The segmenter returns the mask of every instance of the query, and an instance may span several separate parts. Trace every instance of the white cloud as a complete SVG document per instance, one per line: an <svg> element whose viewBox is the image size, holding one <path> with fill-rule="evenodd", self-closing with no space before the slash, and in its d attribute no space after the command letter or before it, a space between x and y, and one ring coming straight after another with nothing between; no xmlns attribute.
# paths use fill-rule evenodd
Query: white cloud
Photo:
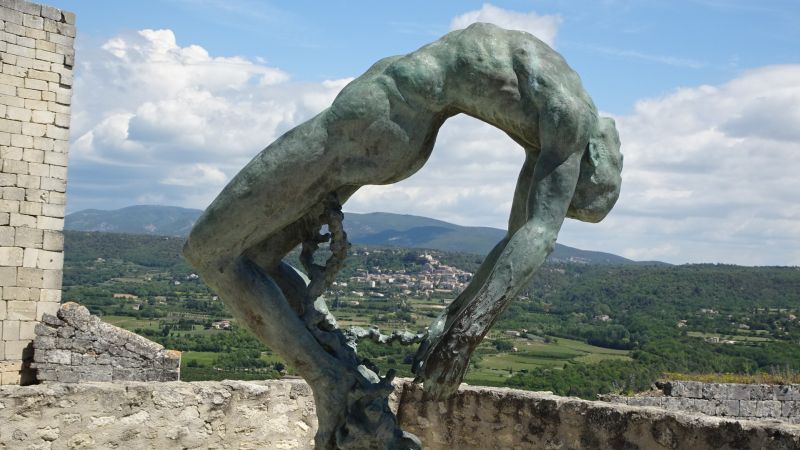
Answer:
<svg viewBox="0 0 800 450"><path fill-rule="evenodd" d="M560 242L582 248L607 251L642 260L653 259L677 263L692 262L723 262L752 265L775 264L800 265L800 207L796 201L800 186L800 142L795 135L800 128L800 65L767 67L749 72L723 85L679 89L666 96L639 101L630 115L616 117L625 156L622 194L613 212L599 225L567 220ZM457 117L444 124L430 161L417 175L392 186L370 186L359 191L347 206L354 211L386 210L426 215L463 224L503 227L506 222L517 173L523 160L520 148L502 133L471 118Z"/></svg>
<svg viewBox="0 0 800 450"><path fill-rule="evenodd" d="M549 45L554 46L555 38L562 19L557 15L540 15L534 12L523 13L500 8L486 2L480 9L467 12L452 19L449 30L463 29L475 22L482 22L491 23L507 29L525 31L534 35Z"/></svg>
<svg viewBox="0 0 800 450"><path fill-rule="evenodd" d="M568 234L576 237L575 244L587 246L595 242L593 238L602 234L608 249L633 256L658 257L674 262L724 262L744 264L800 264L800 210L796 200L800 185L800 141L796 131L800 128L800 65L766 67L748 72L723 85L680 89L663 97L638 101L631 115L617 117L625 158L622 195L612 215L592 233L580 231L571 223Z"/></svg>
<svg viewBox="0 0 800 450"><path fill-rule="evenodd" d="M159 198L168 203L202 208L216 195L224 180L228 179L259 151L287 130L324 109L348 80L335 80L318 83L292 82L286 72L246 58L213 56L198 45L180 46L172 30L143 30L114 37L98 48L83 50L76 82L73 108L71 169L81 172L102 171L109 166L128 167L128 172L119 174L124 178L142 177L141 168L146 168L149 182L142 185L143 192L129 193L130 199L116 201L130 203L140 199ZM75 209L90 206L91 199L82 204L80 194L73 193L70 208ZM72 191L81 189L79 182Z"/></svg>
<svg viewBox="0 0 800 450"><path fill-rule="evenodd" d="M561 236L562 243L646 259L654 258L674 262L725 262L747 264L800 264L800 207L797 202L800 142L800 64L752 70L725 84L678 89L664 97L640 100L630 115L616 117L625 155L623 191L616 208L605 221L598 225L568 221ZM282 70L242 58L213 56L199 46L179 46L171 30L143 31L110 39L101 49L83 51L75 87L70 174L70 209L149 202L204 208L223 185L262 148L286 131L325 108L349 79L312 83L294 82ZM505 227L517 176L524 152L501 131L462 115L445 123L428 164L417 174L395 185L364 187L345 205L348 212L387 211L424 215L469 225ZM454 20L453 25L511 14L487 4ZM559 19L551 17L542 23L551 24L553 38Z"/></svg>

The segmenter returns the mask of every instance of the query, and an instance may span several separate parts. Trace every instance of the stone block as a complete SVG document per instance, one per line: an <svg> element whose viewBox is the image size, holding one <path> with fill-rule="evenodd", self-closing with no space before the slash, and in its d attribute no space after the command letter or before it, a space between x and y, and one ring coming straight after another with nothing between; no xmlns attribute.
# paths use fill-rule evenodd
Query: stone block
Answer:
<svg viewBox="0 0 800 450"><path fill-rule="evenodd" d="M765 418L777 418L781 416L782 408L781 402L774 400L763 400L757 401L756 410L755 416Z"/></svg>
<svg viewBox="0 0 800 450"><path fill-rule="evenodd" d="M47 230L54 230L58 231L63 230L64 224L64 219L44 216L38 216L36 223L36 228Z"/></svg>
<svg viewBox="0 0 800 450"><path fill-rule="evenodd" d="M42 177L30 175L22 174L17 174L17 186L21 188L30 189L39 189L41 183Z"/></svg>
<svg viewBox="0 0 800 450"><path fill-rule="evenodd" d="M57 8L45 5L41 5L41 17L55 21L61 21L61 11Z"/></svg>
<svg viewBox="0 0 800 450"><path fill-rule="evenodd" d="M26 36L19 35L16 39L16 44L25 47L32 48L36 48L36 40ZM26 77L26 73L22 72L19 76ZM26 35L28 30L26 30L25 33Z"/></svg>
<svg viewBox="0 0 800 450"><path fill-rule="evenodd" d="M6 302L1 300L0 301L0 340L2 340L2 321L6 319ZM2 288L0 288L0 293L2 292ZM3 359L1 358L0 358L1 361Z"/></svg>
<svg viewBox="0 0 800 450"><path fill-rule="evenodd" d="M52 112L46 111L39 111L37 110L32 112L31 120L39 124L50 124L54 123L56 114Z"/></svg>
<svg viewBox="0 0 800 450"><path fill-rule="evenodd" d="M44 231L34 228L17 228L15 236L15 245L19 247L32 248L42 248L43 245Z"/></svg>
<svg viewBox="0 0 800 450"><path fill-rule="evenodd" d="M751 399L758 400L775 400L775 386L766 384L762 384L758 385L753 385L751 392Z"/></svg>
<svg viewBox="0 0 800 450"><path fill-rule="evenodd" d="M42 324L43 323L53 327L61 327L66 324L58 318L55 313L51 314L52 313L46 313L42 315L41 320Z"/></svg>
<svg viewBox="0 0 800 450"><path fill-rule="evenodd" d="M27 301L30 296L30 288L25 287L11 286L5 286L3 290L3 300L10 301Z"/></svg>
<svg viewBox="0 0 800 450"><path fill-rule="evenodd" d="M55 166L49 166L49 177L62 180L67 180L67 167ZM63 216L63 211L60 215Z"/></svg>
<svg viewBox="0 0 800 450"><path fill-rule="evenodd" d="M35 321L22 321L20 324L20 340L26 340L31 341L36 337L35 326L39 323ZM29 303L34 303L34 307L35 305L34 301ZM35 307L34 309L34 317L35 315Z"/></svg>
<svg viewBox="0 0 800 450"><path fill-rule="evenodd" d="M6 302L7 313L7 320L34 321L36 318L36 302L15 300ZM21 331L23 326L20 323L20 330L19 339L28 339L22 337ZM30 331L32 332L32 327Z"/></svg>
<svg viewBox="0 0 800 450"><path fill-rule="evenodd" d="M57 302L39 301L37 304L37 320L41 320L43 316L47 314L54 315L57 311L61 304ZM48 290L46 289L42 289L41 292ZM59 294L60 296L60 289ZM41 293L40 296L41 299Z"/></svg>
<svg viewBox="0 0 800 450"><path fill-rule="evenodd" d="M14 267L21 266L23 261L23 249L16 247L0 247L0 266L12 266Z"/></svg>
<svg viewBox="0 0 800 450"><path fill-rule="evenodd" d="M0 225L9 225L10 221L10 214L6 212L0 212Z"/></svg>
<svg viewBox="0 0 800 450"><path fill-rule="evenodd" d="M43 177L41 180L41 189L51 191L62 192L62 193L66 191L66 180L47 177Z"/></svg>
<svg viewBox="0 0 800 450"><path fill-rule="evenodd" d="M17 338L16 340L9 340L5 341L5 358L11 360L24 360L31 359L33 355L31 341L29 340L21 340Z"/></svg>
<svg viewBox="0 0 800 450"><path fill-rule="evenodd" d="M16 175L14 174L0 173L0 186L4 187L15 186L16 184ZM0 158L1 157L6 160L6 156L4 154L0 153ZM0 149L1 152L5 149Z"/></svg>
<svg viewBox="0 0 800 450"><path fill-rule="evenodd" d="M21 287L27 287L40 288L45 287L44 285L45 271L41 269L31 268L19 267L17 271L17 285Z"/></svg>
<svg viewBox="0 0 800 450"><path fill-rule="evenodd" d="M81 367L81 378L83 382L110 382L113 378L113 368L109 366L95 365L87 367Z"/></svg>
<svg viewBox="0 0 800 450"><path fill-rule="evenodd" d="M63 268L64 257L63 253L59 252L55 252L42 250L38 250L37 267L43 269L52 269L59 270Z"/></svg>
<svg viewBox="0 0 800 450"><path fill-rule="evenodd" d="M30 227L32 228L37 226L37 218L33 216L26 215L15 213L10 213L10 225L16 227Z"/></svg>
<svg viewBox="0 0 800 450"><path fill-rule="evenodd" d="M794 392L798 387L798 385L778 385L774 387L774 395L776 400L782 401L791 400L795 400L794 396Z"/></svg>
<svg viewBox="0 0 800 450"><path fill-rule="evenodd" d="M14 245L15 233L15 228L8 226L0 226L0 246L8 247Z"/></svg>
<svg viewBox="0 0 800 450"><path fill-rule="evenodd" d="M8 186L2 188L2 193L3 199L21 201L25 199L25 189L14 186ZM16 185L16 180L14 184Z"/></svg>
<svg viewBox="0 0 800 450"><path fill-rule="evenodd" d="M38 254L39 250L32 248L25 248L24 250L23 263L23 267L32 268L36 268L38 259Z"/></svg>
<svg viewBox="0 0 800 450"><path fill-rule="evenodd" d="M18 87L17 90L17 96L25 99L42 100L42 91Z"/></svg>
<svg viewBox="0 0 800 450"><path fill-rule="evenodd" d="M22 161L22 149L18 147L9 147L11 144L11 134L4 133L9 136L9 141L6 147L0 148L0 156L2 156L4 160L11 161ZM9 186L16 185L17 176L15 176L13 182L9 183L8 182L4 185ZM14 174L6 174L6 176L10 176Z"/></svg>
<svg viewBox="0 0 800 450"><path fill-rule="evenodd" d="M3 172L17 174L28 174L28 162L7 159L3 161ZM10 133L17 133L21 132L21 123L19 122L5 121L11 123L18 124L20 130L15 132L13 131ZM2 127L2 123L6 120L4 119L0 119L0 127Z"/></svg>
<svg viewBox="0 0 800 450"><path fill-rule="evenodd" d="M52 231L48 231L44 231L43 245L43 249L53 251L62 251L64 244L64 238L62 232Z"/></svg>
<svg viewBox="0 0 800 450"><path fill-rule="evenodd" d="M37 52L35 49L14 44L9 43L6 47L6 51L10 54L27 58L34 59L36 58ZM63 54L59 56L63 58Z"/></svg>
<svg viewBox="0 0 800 450"><path fill-rule="evenodd" d="M56 331L54 328L43 323L37 322L34 329L35 334L37 337L56 337ZM35 346L37 349L42 348L47 348L40 344L38 340ZM54 344L54 338L53 341Z"/></svg>
<svg viewBox="0 0 800 450"><path fill-rule="evenodd" d="M3 321L3 341L9 341L19 339L19 320L9 320L7 319Z"/></svg>
<svg viewBox="0 0 800 450"><path fill-rule="evenodd" d="M44 18L32 15L26 14L23 17L23 26L35 29L43 29L43 19Z"/></svg>
<svg viewBox="0 0 800 450"><path fill-rule="evenodd" d="M40 296L39 301L48 302L53 302L58 303L61 299L61 290L51 289L40 289Z"/></svg>
<svg viewBox="0 0 800 450"><path fill-rule="evenodd" d="M63 270L56 270L44 269L44 282L41 288L48 289L62 289Z"/></svg>
<svg viewBox="0 0 800 450"><path fill-rule="evenodd" d="M19 201L13 200L8 200L2 199L4 200L0 200L0 212L13 213L19 213Z"/></svg>
<svg viewBox="0 0 800 450"><path fill-rule="evenodd" d="M30 137L42 137L46 135L47 129L47 125L38 123L22 123L22 133ZM32 138L29 147L33 146Z"/></svg>
<svg viewBox="0 0 800 450"><path fill-rule="evenodd" d="M57 381L64 383L77 383L81 381L80 376L80 372L77 368L65 367L60 367L56 369L56 375Z"/></svg>
<svg viewBox="0 0 800 450"><path fill-rule="evenodd" d="M67 350L54 349L47 352L46 357L48 363L67 366L71 365L72 355L72 351Z"/></svg>
<svg viewBox="0 0 800 450"><path fill-rule="evenodd" d="M736 417L739 416L739 400L718 400L716 406L715 411L715 415L720 416Z"/></svg>
<svg viewBox="0 0 800 450"><path fill-rule="evenodd" d="M26 122L30 120L32 115L31 111L23 107L7 106L6 111L6 118L13 120L21 121ZM11 141L12 145L21 147L26 145L20 145L18 141L14 140L22 137L11 135Z"/></svg>
<svg viewBox="0 0 800 450"><path fill-rule="evenodd" d="M29 173L32 175L42 177L50 177L50 165L39 163L29 162Z"/></svg>
<svg viewBox="0 0 800 450"><path fill-rule="evenodd" d="M19 209L20 214L35 216L42 214L42 203L26 202L21 202L20 205L20 211Z"/></svg>
<svg viewBox="0 0 800 450"><path fill-rule="evenodd" d="M37 29L27 28L25 31L25 36L37 41L46 40L47 38L47 33L42 29Z"/></svg>
<svg viewBox="0 0 800 450"><path fill-rule="evenodd" d="M53 151L54 145L54 140L49 138L41 137L34 137L34 148L45 151Z"/></svg>
<svg viewBox="0 0 800 450"><path fill-rule="evenodd" d="M23 21L23 13L19 11L3 6L0 6L0 20L6 22L10 22L15 24L22 25Z"/></svg>
<svg viewBox="0 0 800 450"><path fill-rule="evenodd" d="M25 201L34 202L50 202L50 192L39 189L26 189L25 192Z"/></svg>
<svg viewBox="0 0 800 450"><path fill-rule="evenodd" d="M796 401L784 401L782 404L782 408L781 417L793 417L800 418L800 402Z"/></svg>
<svg viewBox="0 0 800 450"><path fill-rule="evenodd" d="M16 385L20 384L21 378L21 371L16 371L14 372L4 372L0 373L0 385Z"/></svg>
<svg viewBox="0 0 800 450"><path fill-rule="evenodd" d="M45 152L45 163L53 165L66 167L68 161L66 153L61 153L53 151L54 152ZM55 141L53 144L55 145Z"/></svg>
<svg viewBox="0 0 800 450"><path fill-rule="evenodd" d="M25 78L24 85L25 88L37 90L41 90L43 91L48 90L49 86L48 82L40 79L32 78L28 76ZM35 40L34 45L35 47ZM42 71L36 71L41 72Z"/></svg>
<svg viewBox="0 0 800 450"><path fill-rule="evenodd" d="M754 400L739 400L739 417L755 417L757 413L758 402Z"/></svg>

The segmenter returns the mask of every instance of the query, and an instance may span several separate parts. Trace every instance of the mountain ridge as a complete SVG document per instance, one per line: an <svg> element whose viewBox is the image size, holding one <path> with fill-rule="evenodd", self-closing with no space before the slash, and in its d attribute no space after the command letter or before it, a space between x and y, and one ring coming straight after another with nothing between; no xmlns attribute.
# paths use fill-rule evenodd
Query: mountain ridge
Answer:
<svg viewBox="0 0 800 450"><path fill-rule="evenodd" d="M377 212L363 214L345 212L344 225L350 241L355 244L422 248L473 253L486 255L507 232L498 228L462 226L439 220L415 215ZM157 205L136 205L114 210L87 209L66 215L65 230L175 236L186 237L202 211L195 209ZM591 264L644 264L610 253L577 249L557 243L556 248L549 258L550 262L571 262ZM645 264L661 264L656 261Z"/></svg>

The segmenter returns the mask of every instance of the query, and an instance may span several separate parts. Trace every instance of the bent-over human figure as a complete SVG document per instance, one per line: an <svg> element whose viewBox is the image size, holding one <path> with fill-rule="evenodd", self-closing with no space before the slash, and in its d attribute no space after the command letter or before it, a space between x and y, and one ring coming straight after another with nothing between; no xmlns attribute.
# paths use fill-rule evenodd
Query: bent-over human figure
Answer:
<svg viewBox="0 0 800 450"><path fill-rule="evenodd" d="M316 448L420 448L416 437L400 431L386 401L393 373L382 378L360 363L346 335L338 329L321 296L344 258L347 246L340 206L363 185L395 183L415 173L429 158L440 126L452 115L467 114L503 130L524 149L526 157L518 178L506 236L490 253L466 290L454 300L432 325L417 354L413 369L428 395L437 399L454 393L463 378L470 355L509 302L525 286L553 248L565 216L596 223L613 207L619 193L622 162L617 133L612 119L601 118L575 72L552 49L528 33L504 30L489 24L473 24L409 54L382 59L343 89L329 108L285 134L257 155L222 191L194 226L183 253L210 287L220 295L235 316L298 371L313 388L319 420ZM301 244L306 276L281 260L290 250ZM333 254L324 266L313 263L313 255L318 245L328 239ZM320 237L320 226L328 224L329 234ZM401 340L413 342L420 340L400 335Z"/></svg>

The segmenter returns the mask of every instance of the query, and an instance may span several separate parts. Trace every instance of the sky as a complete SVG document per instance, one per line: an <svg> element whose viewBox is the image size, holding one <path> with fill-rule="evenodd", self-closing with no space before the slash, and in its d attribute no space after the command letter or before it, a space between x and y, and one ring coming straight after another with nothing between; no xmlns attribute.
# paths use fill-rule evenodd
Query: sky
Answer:
<svg viewBox="0 0 800 450"><path fill-rule="evenodd" d="M723 263L747 265L800 265L800 26L800 3L795 0L636 0L429 1L377 2L364 1L146 0L113 3L105 0L48 0L51 5L77 13L76 76L73 95L67 212L90 208L115 209L140 203L204 208L241 167L277 137L326 108L341 88L382 57L408 53L452 30L480 21L530 32L554 47L579 74L601 113L616 119L625 158L622 193L614 211L599 225L567 220L558 238L561 243L579 248L610 252L638 260L658 260L673 263ZM474 119L458 115L443 126L430 160L417 174L395 185L363 187L344 207L346 212L389 212L422 215L465 225L505 227L523 151L504 134Z"/></svg>

